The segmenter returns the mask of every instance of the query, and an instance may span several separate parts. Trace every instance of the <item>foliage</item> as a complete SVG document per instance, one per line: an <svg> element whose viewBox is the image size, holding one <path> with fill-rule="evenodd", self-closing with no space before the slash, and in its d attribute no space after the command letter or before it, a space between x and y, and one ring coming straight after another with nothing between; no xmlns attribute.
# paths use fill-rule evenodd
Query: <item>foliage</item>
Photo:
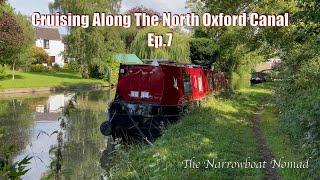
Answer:
<svg viewBox="0 0 320 180"><path fill-rule="evenodd" d="M217 50L218 58L216 58L214 65L215 68L228 73L229 79L231 82L229 87L230 93L232 90L232 85L233 73L236 72L242 76L246 74L242 72L251 73L252 66L246 67L242 66L245 64L248 64L249 60L248 60L246 55L249 54L257 57L250 57L250 59L257 59L261 60L261 58L258 58L258 53L259 47L263 45L262 41L257 41L259 35L254 27L246 26L248 27L224 27L206 28L201 26L194 29L194 38L207 38L211 40L217 46ZM204 0L200 1L192 0L188 0L187 5L192 9L199 12L197 13L209 12L212 14L218 14L223 11L226 14L232 14L244 12L250 12L251 1L234 1L230 2L224 1L214 1ZM209 64L213 61L209 58L205 64Z"/></svg>
<svg viewBox="0 0 320 180"><path fill-rule="evenodd" d="M16 48L17 48L23 44L24 38L23 34L23 30L21 26L18 22L11 7L6 4L1 4L0 7L0 50L1 58L7 58L13 55L17 50Z"/></svg>
<svg viewBox="0 0 320 180"><path fill-rule="evenodd" d="M294 0L288 1L216 1L204 0L200 1L194 0L188 0L189 7L201 13L204 10L216 15L220 12L227 14L232 14L244 12L259 12L259 14L281 14L285 12L290 12L290 23L289 27L281 28L229 27L215 28L208 28L200 27L195 29L194 36L210 38L218 44L220 48L218 66L231 74L235 72L240 75L244 72L250 72L254 64L264 59L277 56L281 58L282 62L281 66L279 67L281 82L276 94L277 96L277 108L279 109L280 117L279 122L282 124L281 129L289 134L293 143L298 147L302 149L306 159L311 157L310 162L314 165L310 169L310 177L319 177L320 158L319 113L319 78L320 29L319 22L320 18L319 1L298 1Z"/></svg>
<svg viewBox="0 0 320 180"><path fill-rule="evenodd" d="M272 97L270 98L266 105L264 110L261 115L261 126L265 135L267 145L271 148L271 150L276 159L281 159L288 162L306 162L306 161L301 153L301 149L295 148L293 143L287 138L287 134L280 125L279 120L277 116L276 108L274 106ZM306 169L284 168L278 168L277 171L280 177L283 177L283 179L308 179L308 173Z"/></svg>
<svg viewBox="0 0 320 180"><path fill-rule="evenodd" d="M161 48L155 49L157 48L152 48L148 47L147 38L149 32L153 32L157 35L163 35L164 39L164 42L167 42L168 38L167 33L174 31L161 26L157 26L159 27L147 27L139 31L136 36L131 46L131 52L135 53L137 56L143 59L167 59L172 60L183 63L188 63L190 62L189 51L189 41L190 37L189 36L184 34L180 34L177 32L173 32L173 38L171 47Z"/></svg>
<svg viewBox="0 0 320 180"><path fill-rule="evenodd" d="M28 60L30 49L34 39L34 32L31 26L30 22L27 21L25 17L20 14L16 14L10 6L6 3L2 3L0 6L0 58L1 64L10 64L12 67L12 76L14 80L14 72L17 65L26 63L24 61Z"/></svg>
<svg viewBox="0 0 320 180"><path fill-rule="evenodd" d="M8 161L9 160L4 160L3 168L1 163L0 166L0 178L9 179L19 179L29 171L29 169L27 169L27 165L30 164L30 159L31 161L32 157L26 156L26 157L19 161L12 164L7 163ZM1 158L0 160L1 162Z"/></svg>
<svg viewBox="0 0 320 180"><path fill-rule="evenodd" d="M35 64L49 63L50 59L49 55L48 54L43 48L39 47L33 46L35 52L34 59L35 57L35 62L32 63Z"/></svg>
<svg viewBox="0 0 320 180"><path fill-rule="evenodd" d="M291 15L291 24L288 28L274 29L261 29L260 34L261 38L265 41L270 50L280 56L282 62L279 75L282 80L277 92L277 107L279 110L282 129L290 135L292 142L296 143L296 148L302 149L306 160L310 157L310 164L313 164L309 171L310 177L319 177L320 175L318 170L320 166L319 162L320 156L319 115L319 100L320 96L319 91L319 80L320 76L319 69L319 62L320 48L319 43L320 31L319 20L320 14L319 9L320 1L276 1L269 5L262 3L255 4L256 9L262 12L269 12L276 13L289 11ZM278 6L273 6L275 2Z"/></svg>
<svg viewBox="0 0 320 180"><path fill-rule="evenodd" d="M119 29L121 36L122 41L126 44L125 45L126 52L130 53L130 48L132 43L140 29L146 28L142 26L141 27L133 26L129 27L131 28L123 29ZM138 6L128 10L125 14L131 15L131 21L132 24L136 24L136 20L134 14L135 13L143 12L149 15L158 15L160 18L161 21L161 14L158 12L152 9L142 6Z"/></svg>
<svg viewBox="0 0 320 180"><path fill-rule="evenodd" d="M2 78L6 77L6 69L4 65L0 65L0 79L4 79Z"/></svg>
<svg viewBox="0 0 320 180"><path fill-rule="evenodd" d="M34 64L36 65L31 65L30 70L30 72L49 72L49 68L41 64Z"/></svg>
<svg viewBox="0 0 320 180"><path fill-rule="evenodd" d="M124 51L125 46L123 42L121 44L120 33L117 28L93 27L89 27L85 29L76 27L70 28L70 34L65 38L68 46L67 50L65 54L65 58L73 58L80 66L79 70L81 73L83 78L89 78L89 74L93 75L95 73L88 70L96 70L95 68L97 65L96 61L103 61L107 57L112 57L114 52L120 52ZM71 12L79 14L88 14L96 12L103 12L107 11L112 12L117 12L119 8L119 0L114 0L102 1L100 0L82 1L75 4L71 1L67 1L55 0L54 2L49 4L49 7L53 13L53 11ZM104 62L99 62L98 64L104 64Z"/></svg>
<svg viewBox="0 0 320 180"><path fill-rule="evenodd" d="M212 64L216 62L218 58L219 48L213 41L207 38L193 38L190 42L190 57L192 62L199 65L211 67Z"/></svg>
<svg viewBox="0 0 320 180"><path fill-rule="evenodd" d="M160 17L161 17L161 14L158 12L152 9L148 8L144 6L139 6L132 8L127 11L126 14L134 15L134 13L146 13L148 15L153 16L151 15L156 15Z"/></svg>

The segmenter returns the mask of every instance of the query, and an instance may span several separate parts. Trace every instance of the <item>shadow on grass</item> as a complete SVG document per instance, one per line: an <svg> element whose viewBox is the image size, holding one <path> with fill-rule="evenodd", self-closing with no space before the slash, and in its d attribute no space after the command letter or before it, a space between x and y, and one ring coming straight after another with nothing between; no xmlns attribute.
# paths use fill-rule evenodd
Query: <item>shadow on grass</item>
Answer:
<svg viewBox="0 0 320 180"><path fill-rule="evenodd" d="M2 80L11 80L12 79L12 75L10 74L8 75L4 76L6 77L0 78L0 82ZM24 79L26 78L20 75L15 75L15 79Z"/></svg>

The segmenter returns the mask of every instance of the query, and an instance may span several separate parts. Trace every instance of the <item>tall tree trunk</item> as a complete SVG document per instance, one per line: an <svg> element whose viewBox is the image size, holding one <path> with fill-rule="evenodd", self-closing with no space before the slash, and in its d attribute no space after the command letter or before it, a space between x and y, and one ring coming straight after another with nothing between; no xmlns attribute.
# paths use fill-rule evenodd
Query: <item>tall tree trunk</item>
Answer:
<svg viewBox="0 0 320 180"><path fill-rule="evenodd" d="M12 80L15 80L15 62L14 60L12 67Z"/></svg>

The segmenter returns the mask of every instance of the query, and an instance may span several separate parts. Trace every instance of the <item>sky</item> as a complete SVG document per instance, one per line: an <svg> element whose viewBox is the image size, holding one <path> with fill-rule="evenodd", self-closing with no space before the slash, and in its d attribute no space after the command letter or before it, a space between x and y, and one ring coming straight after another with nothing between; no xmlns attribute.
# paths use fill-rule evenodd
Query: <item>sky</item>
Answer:
<svg viewBox="0 0 320 180"><path fill-rule="evenodd" d="M155 10L159 12L163 12L168 11L175 13L184 13L188 11L185 8L185 1L187 0L122 0L122 3L121 12L124 12L130 8L143 5L144 6ZM48 4L48 3L54 1L52 0L8 0L9 4L16 9L16 10L25 15L30 15L34 12L47 13L49 13Z"/></svg>

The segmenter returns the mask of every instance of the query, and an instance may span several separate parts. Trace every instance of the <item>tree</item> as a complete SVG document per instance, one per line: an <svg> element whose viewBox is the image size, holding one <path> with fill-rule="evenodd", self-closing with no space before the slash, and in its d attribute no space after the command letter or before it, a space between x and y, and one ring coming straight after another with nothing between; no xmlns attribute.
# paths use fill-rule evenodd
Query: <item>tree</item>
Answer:
<svg viewBox="0 0 320 180"><path fill-rule="evenodd" d="M29 22L23 16L19 14L15 14L12 8L6 3L2 2L0 5L0 59L2 62L2 64L10 64L12 67L12 78L14 81L14 74L16 66L20 63L25 60L23 58L26 52L29 51L34 38L33 30Z"/></svg>
<svg viewBox="0 0 320 180"><path fill-rule="evenodd" d="M217 45L211 40L207 38L193 38L190 42L190 55L191 61L195 64L199 64L199 65L211 67L211 65L217 61L219 53L219 46Z"/></svg>
<svg viewBox="0 0 320 180"><path fill-rule="evenodd" d="M108 62L102 62L112 58L115 52L120 52L124 51L124 46L122 42L119 30L115 28L97 27L89 27L85 29L77 27L70 28L70 34L66 38L67 45L66 58L74 58L80 65L80 70L83 78L89 78L89 70L93 70L96 68L90 68L90 66L96 66L101 64L105 64ZM94 0L77 2L76 5L74 2L70 1L55 0L54 2L49 4L49 8L50 8L52 12L56 10L61 11L65 13L69 12L73 12L75 14L91 14L95 12L116 12L119 10L120 0ZM99 68L100 70L105 68Z"/></svg>
<svg viewBox="0 0 320 180"><path fill-rule="evenodd" d="M137 34L134 40L131 45L131 52L135 53L137 55L141 58L146 59L152 59L157 58L164 59L168 59L183 63L190 63L189 50L190 52L189 45L189 41L190 37L188 35L184 34L180 34L177 32L173 32L173 38L171 47L159 48L157 49L148 47L147 41L149 32L153 32L158 35L163 35L165 43L167 40L167 32L171 32L174 31L170 29L165 27L159 26L157 27L147 27L140 30Z"/></svg>
<svg viewBox="0 0 320 180"><path fill-rule="evenodd" d="M252 55L257 55L257 53L251 53L253 52L258 50L262 44L261 42L256 40L259 34L255 33L256 29L253 27L216 27L208 28L201 26L194 29L194 38L206 38L211 40L217 47L218 52L219 56L215 61L215 66L221 70L227 72L229 77L229 89L231 93L233 91L232 87L233 73L239 71L238 67L239 68L245 59L244 57L248 52ZM197 13L209 12L212 14L218 14L222 12L226 14L235 14L243 12L251 12L250 6L253 1L241 1L239 0L230 2L228 1L212 1L206 0L198 1L194 0L190 0L186 3L190 8L199 12ZM207 63L201 62L201 64L208 64L212 63L212 59L207 59ZM249 67L245 72L250 73L252 67Z"/></svg>

